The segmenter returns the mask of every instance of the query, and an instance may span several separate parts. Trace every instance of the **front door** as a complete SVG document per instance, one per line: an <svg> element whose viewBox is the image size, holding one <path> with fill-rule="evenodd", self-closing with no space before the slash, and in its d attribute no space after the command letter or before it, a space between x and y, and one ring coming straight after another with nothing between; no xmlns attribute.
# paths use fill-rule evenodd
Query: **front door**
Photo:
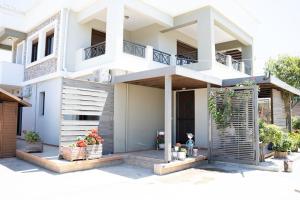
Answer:
<svg viewBox="0 0 300 200"><path fill-rule="evenodd" d="M180 143L185 144L188 139L186 134L189 133L195 134L195 96L194 91L186 91L182 92L177 92L176 95L176 142Z"/></svg>

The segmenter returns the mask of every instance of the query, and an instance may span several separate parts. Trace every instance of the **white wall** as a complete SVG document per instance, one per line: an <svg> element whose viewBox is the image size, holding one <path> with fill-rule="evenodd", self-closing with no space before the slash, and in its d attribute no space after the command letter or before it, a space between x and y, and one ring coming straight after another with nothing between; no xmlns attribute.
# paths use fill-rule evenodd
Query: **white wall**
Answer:
<svg viewBox="0 0 300 200"><path fill-rule="evenodd" d="M1 62L0 60L0 84L12 85L16 86L20 86L23 81L24 75L24 65L16 64L8 62L3 61Z"/></svg>
<svg viewBox="0 0 300 200"><path fill-rule="evenodd" d="M156 130L164 130L164 90L154 88L132 85L128 84L128 94L126 91L126 84L117 84L115 87L114 131L114 152L134 151L138 150L151 149L155 147ZM125 146L127 140L127 148Z"/></svg>
<svg viewBox="0 0 300 200"><path fill-rule="evenodd" d="M23 113L22 130L29 130L27 131L33 130L38 131L44 143L55 145L58 145L59 139L60 126L60 122L61 118L60 119L61 90L61 78L53 79L44 82L40 82L36 84L32 85L32 94L30 98L25 98L25 100L32 104L32 107L24 108ZM45 112L44 116L41 116L39 110L39 102L40 92L45 92Z"/></svg>

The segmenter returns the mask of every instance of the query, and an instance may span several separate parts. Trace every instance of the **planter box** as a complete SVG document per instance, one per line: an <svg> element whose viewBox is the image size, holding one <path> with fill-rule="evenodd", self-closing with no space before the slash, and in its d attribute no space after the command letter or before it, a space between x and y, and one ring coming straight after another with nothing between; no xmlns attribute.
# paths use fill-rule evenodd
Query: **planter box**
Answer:
<svg viewBox="0 0 300 200"><path fill-rule="evenodd" d="M64 159L69 161L80 160L86 159L86 147L62 147L62 155Z"/></svg>
<svg viewBox="0 0 300 200"><path fill-rule="evenodd" d="M31 143L26 142L25 145L25 149L24 151L28 153L32 153L43 152L43 143L40 141L41 142Z"/></svg>
<svg viewBox="0 0 300 200"><path fill-rule="evenodd" d="M287 158L288 154L288 152L281 152L275 151L274 156L274 158Z"/></svg>
<svg viewBox="0 0 300 200"><path fill-rule="evenodd" d="M88 145L86 148L86 159L97 159L102 157L102 151L103 147L102 144L98 144L100 145Z"/></svg>

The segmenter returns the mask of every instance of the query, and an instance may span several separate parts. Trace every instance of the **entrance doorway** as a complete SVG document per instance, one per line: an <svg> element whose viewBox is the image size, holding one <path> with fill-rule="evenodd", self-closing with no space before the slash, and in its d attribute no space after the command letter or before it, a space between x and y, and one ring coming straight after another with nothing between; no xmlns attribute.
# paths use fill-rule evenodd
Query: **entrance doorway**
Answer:
<svg viewBox="0 0 300 200"><path fill-rule="evenodd" d="M185 144L188 139L186 133L191 133L195 136L195 96L194 91L185 91L181 92L177 92L176 95L176 142L180 143Z"/></svg>

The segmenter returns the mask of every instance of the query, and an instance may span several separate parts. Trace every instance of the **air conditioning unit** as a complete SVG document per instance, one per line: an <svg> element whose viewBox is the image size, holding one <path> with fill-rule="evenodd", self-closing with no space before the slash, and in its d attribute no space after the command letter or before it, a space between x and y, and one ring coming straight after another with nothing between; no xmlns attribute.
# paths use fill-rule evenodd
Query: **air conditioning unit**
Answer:
<svg viewBox="0 0 300 200"><path fill-rule="evenodd" d="M31 97L32 93L32 86L27 86L23 88L22 91L22 96L23 98L27 98Z"/></svg>
<svg viewBox="0 0 300 200"><path fill-rule="evenodd" d="M99 76L99 82L102 83L110 83L111 81L111 76L109 70L110 69L100 69L98 74Z"/></svg>

